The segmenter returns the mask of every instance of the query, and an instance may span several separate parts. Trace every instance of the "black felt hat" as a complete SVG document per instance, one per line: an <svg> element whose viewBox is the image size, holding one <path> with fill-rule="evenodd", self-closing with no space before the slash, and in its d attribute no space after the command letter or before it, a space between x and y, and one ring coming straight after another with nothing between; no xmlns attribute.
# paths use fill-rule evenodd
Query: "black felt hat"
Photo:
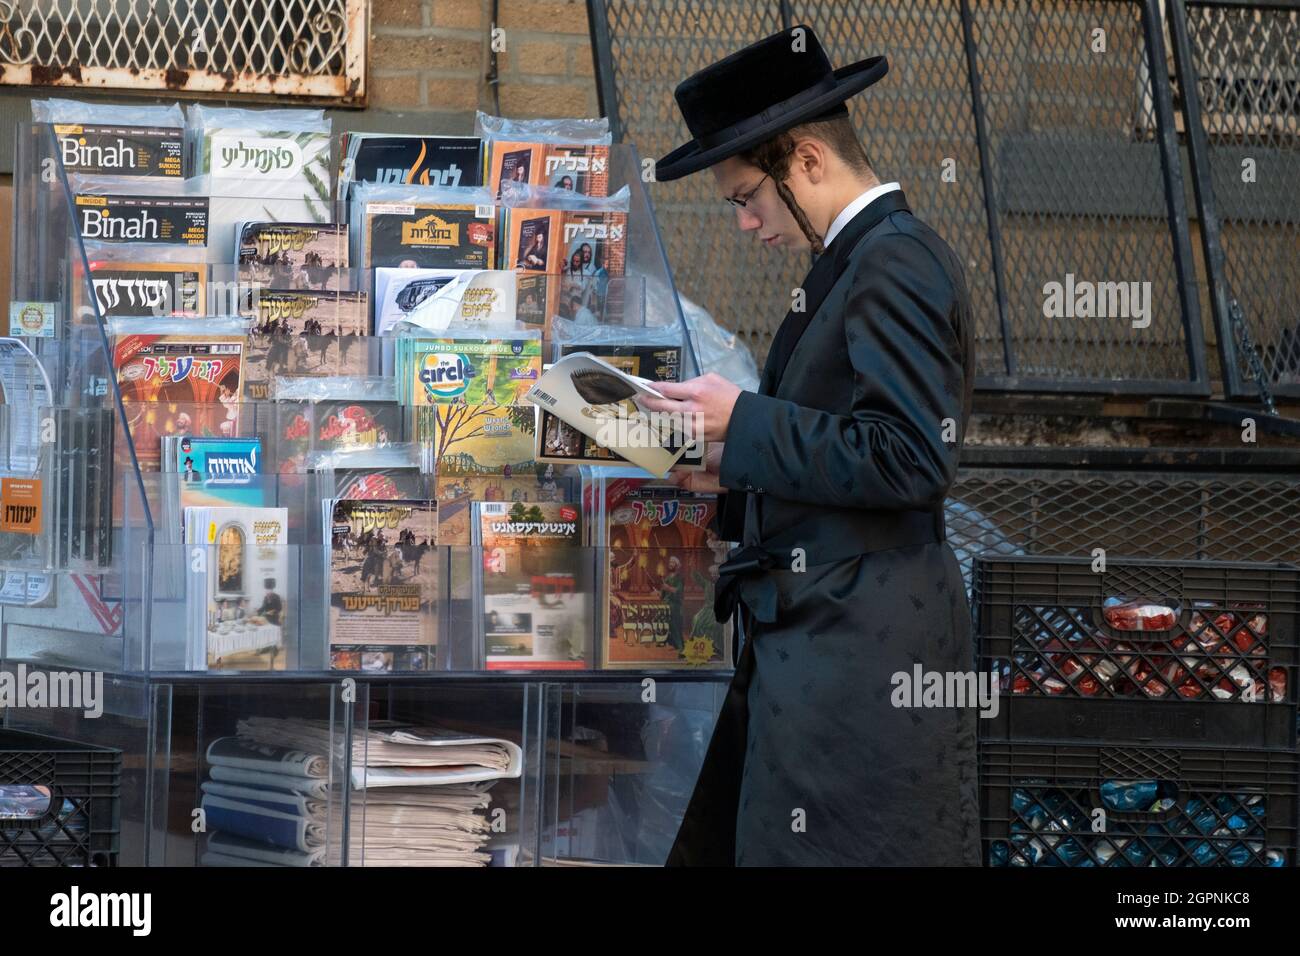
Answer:
<svg viewBox="0 0 1300 956"><path fill-rule="evenodd" d="M885 56L874 57L834 70L811 26L801 25L768 37L730 55L687 78L675 89L675 98L693 139L656 162L656 179L663 181L673 180L702 169L756 145L796 125L839 110L845 100L881 79L889 69Z"/></svg>

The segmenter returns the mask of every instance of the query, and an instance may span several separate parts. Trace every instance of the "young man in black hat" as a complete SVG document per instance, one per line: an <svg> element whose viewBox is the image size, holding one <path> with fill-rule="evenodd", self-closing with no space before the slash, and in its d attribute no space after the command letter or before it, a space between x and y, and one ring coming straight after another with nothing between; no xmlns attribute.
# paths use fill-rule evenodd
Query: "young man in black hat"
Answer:
<svg viewBox="0 0 1300 956"><path fill-rule="evenodd" d="M716 609L720 620L737 611L746 639L695 790L668 860L669 865L979 865L975 700L919 708L920 690L898 694L900 685L924 674L975 676L969 610L958 562L945 541L943 510L967 423L973 379L971 309L960 264L946 242L913 215L898 185L879 183L849 121L844 100L883 77L888 66L881 56L834 71L810 27L796 27L737 52L679 84L675 97L694 139L657 163L657 178L666 181L709 167L744 230L769 247L818 254L776 336L757 393L743 392L716 374L658 387L668 398L643 402L649 409L694 415L707 441L723 443L709 463L724 496L722 533L743 543L722 567Z"/></svg>

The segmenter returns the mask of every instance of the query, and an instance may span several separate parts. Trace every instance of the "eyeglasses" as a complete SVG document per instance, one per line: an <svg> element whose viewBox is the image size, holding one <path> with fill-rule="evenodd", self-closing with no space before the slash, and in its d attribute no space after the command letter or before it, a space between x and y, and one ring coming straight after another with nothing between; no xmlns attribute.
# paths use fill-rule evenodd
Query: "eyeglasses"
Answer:
<svg viewBox="0 0 1300 956"><path fill-rule="evenodd" d="M762 185L769 177L771 173L765 173L764 177L760 179L759 183L742 198L730 197L724 197L726 202L737 208L745 208L747 204L751 201ZM793 154L797 146L787 151L782 157L782 160Z"/></svg>
<svg viewBox="0 0 1300 956"><path fill-rule="evenodd" d="M737 208L745 208L747 204L754 196L770 174L765 174L758 184L742 198L734 197L724 197L726 202Z"/></svg>

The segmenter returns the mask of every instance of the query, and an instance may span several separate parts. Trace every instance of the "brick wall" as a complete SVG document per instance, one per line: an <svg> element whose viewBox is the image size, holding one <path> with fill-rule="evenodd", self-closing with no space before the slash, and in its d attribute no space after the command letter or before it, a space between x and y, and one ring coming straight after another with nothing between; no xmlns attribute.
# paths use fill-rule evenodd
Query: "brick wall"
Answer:
<svg viewBox="0 0 1300 956"><path fill-rule="evenodd" d="M380 110L472 115L477 108L496 112L497 103L487 77L491 66L492 0L373 0L371 19L370 108ZM496 88L500 114L519 117L554 116L596 116L599 112L584 0L498 0L495 25L500 30Z"/></svg>

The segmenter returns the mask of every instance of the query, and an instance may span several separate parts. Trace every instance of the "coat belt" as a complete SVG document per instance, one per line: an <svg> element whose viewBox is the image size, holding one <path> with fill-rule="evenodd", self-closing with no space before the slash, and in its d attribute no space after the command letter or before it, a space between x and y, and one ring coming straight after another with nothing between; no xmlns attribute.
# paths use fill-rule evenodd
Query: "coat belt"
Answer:
<svg viewBox="0 0 1300 956"><path fill-rule="evenodd" d="M714 618L723 623L729 620L742 602L757 620L770 624L776 620L777 590L770 571L791 569L797 557L802 557L801 566L809 568L838 562L875 552L940 542L946 539L942 505L931 511L874 512L880 520L858 522L856 527L845 527L840 517L828 515L825 529L817 521L801 523L797 529L780 534L766 541L732 549L719 569L719 579L715 586Z"/></svg>

